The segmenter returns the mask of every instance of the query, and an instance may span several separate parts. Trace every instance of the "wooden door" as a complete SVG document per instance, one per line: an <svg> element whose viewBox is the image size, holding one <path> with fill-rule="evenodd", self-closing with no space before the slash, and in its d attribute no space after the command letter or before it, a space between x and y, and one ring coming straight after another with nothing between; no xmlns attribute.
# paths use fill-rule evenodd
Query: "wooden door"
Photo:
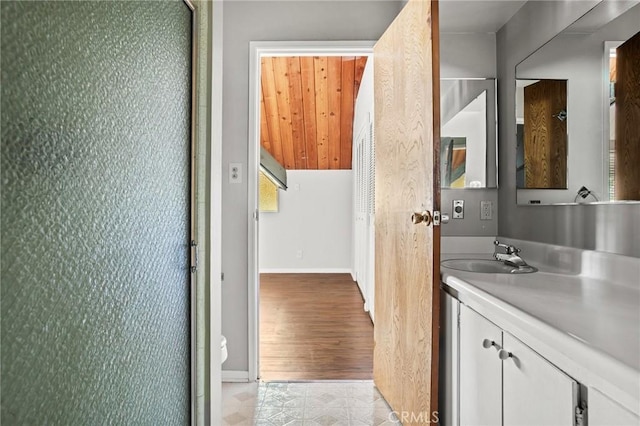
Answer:
<svg viewBox="0 0 640 426"><path fill-rule="evenodd" d="M502 347L502 330L488 320L467 307L461 305L460 312L460 351L459 366L460 370L459 383L460 413L460 425L479 426L483 425L490 426L502 424L502 363L497 353Z"/></svg>
<svg viewBox="0 0 640 426"><path fill-rule="evenodd" d="M616 49L616 68L617 80L615 85L616 105L616 152L615 175L615 200L640 200L640 66L640 32Z"/></svg>
<svg viewBox="0 0 640 426"><path fill-rule="evenodd" d="M573 426L575 409L577 405L578 385L573 379L565 374L517 339L505 332L503 336L504 350L510 353L510 357L503 361L503 425L508 426L516 425L529 426Z"/></svg>
<svg viewBox="0 0 640 426"><path fill-rule="evenodd" d="M374 47L375 125L375 241L375 322L374 382L404 425L427 424L437 407L438 336L439 316L439 256L440 228L424 223L412 224L412 213L439 210L440 195L438 167L440 122L439 101L438 2L410 0Z"/></svg>
<svg viewBox="0 0 640 426"><path fill-rule="evenodd" d="M524 152L525 174L525 188L563 189L567 189L567 80L541 80L524 88Z"/></svg>

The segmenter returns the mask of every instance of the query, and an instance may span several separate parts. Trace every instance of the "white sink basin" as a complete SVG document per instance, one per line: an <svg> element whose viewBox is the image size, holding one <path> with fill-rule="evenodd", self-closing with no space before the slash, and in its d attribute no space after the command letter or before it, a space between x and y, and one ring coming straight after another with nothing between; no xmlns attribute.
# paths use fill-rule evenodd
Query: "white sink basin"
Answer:
<svg viewBox="0 0 640 426"><path fill-rule="evenodd" d="M537 268L531 266L517 267L507 265L501 261L485 259L449 259L441 262L441 266L457 270L470 272L485 273L512 274L532 273L537 272Z"/></svg>

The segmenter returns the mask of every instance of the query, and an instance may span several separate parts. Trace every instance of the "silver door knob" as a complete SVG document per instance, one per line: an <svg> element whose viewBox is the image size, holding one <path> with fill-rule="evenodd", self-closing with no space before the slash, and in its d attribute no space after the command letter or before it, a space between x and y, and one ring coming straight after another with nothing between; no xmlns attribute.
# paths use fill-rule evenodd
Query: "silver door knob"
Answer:
<svg viewBox="0 0 640 426"><path fill-rule="evenodd" d="M498 351L498 356L501 360L505 360L509 358L513 357L513 354L503 349L502 349Z"/></svg>
<svg viewBox="0 0 640 426"><path fill-rule="evenodd" d="M482 343L482 346L485 348L490 348L493 346L497 346L495 342L491 340L487 339L484 339Z"/></svg>

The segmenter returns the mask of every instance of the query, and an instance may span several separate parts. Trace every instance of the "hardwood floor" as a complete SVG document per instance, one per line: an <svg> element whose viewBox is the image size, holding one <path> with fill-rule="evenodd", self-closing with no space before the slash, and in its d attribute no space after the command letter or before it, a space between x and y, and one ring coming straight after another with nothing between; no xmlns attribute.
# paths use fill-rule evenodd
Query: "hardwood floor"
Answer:
<svg viewBox="0 0 640 426"><path fill-rule="evenodd" d="M261 274L260 298L260 376L264 380L372 379L373 363L373 326L368 315L363 309L363 301L357 286L349 274Z"/></svg>

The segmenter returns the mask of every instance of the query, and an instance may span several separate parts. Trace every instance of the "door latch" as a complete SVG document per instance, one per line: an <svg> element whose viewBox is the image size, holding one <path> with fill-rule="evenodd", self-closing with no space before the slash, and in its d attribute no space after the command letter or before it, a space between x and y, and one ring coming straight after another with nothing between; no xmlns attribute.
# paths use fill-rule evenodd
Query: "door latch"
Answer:
<svg viewBox="0 0 640 426"><path fill-rule="evenodd" d="M198 248L197 244L195 240L191 240L190 244L191 252L191 264L190 269L191 273L195 273L197 271L198 263Z"/></svg>
<svg viewBox="0 0 640 426"><path fill-rule="evenodd" d="M435 226L439 226L441 222L441 216L440 211L434 211L433 214L433 225Z"/></svg>

